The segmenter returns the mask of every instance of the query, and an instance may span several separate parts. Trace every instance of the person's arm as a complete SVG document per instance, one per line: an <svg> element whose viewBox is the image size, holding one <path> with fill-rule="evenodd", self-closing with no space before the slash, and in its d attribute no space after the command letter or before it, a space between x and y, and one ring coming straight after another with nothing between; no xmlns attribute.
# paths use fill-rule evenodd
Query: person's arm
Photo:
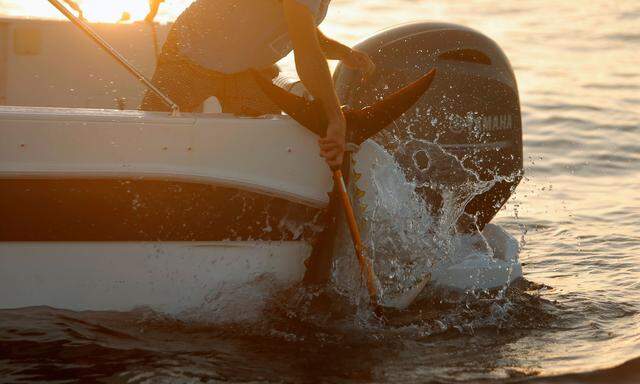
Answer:
<svg viewBox="0 0 640 384"><path fill-rule="evenodd" d="M347 57L351 54L351 48L339 42L328 37L321 32L319 28L316 28L316 33L317 33L320 46L327 59L334 60L341 60Z"/></svg>
<svg viewBox="0 0 640 384"><path fill-rule="evenodd" d="M294 49L296 68L303 83L313 97L321 102L329 122L326 137L319 140L320 148L320 153L331 167L338 167L342 164L345 142L346 124L334 86L329 68L325 57L321 49L314 17L311 11L304 5L295 0L283 0L284 11Z"/></svg>
<svg viewBox="0 0 640 384"><path fill-rule="evenodd" d="M160 3L164 2L164 0L149 0L149 8L150 8L149 12L145 18L145 21L150 23L153 22L157 14L159 9Z"/></svg>
<svg viewBox="0 0 640 384"><path fill-rule="evenodd" d="M318 28L317 33L321 48L327 58L334 60L340 60L349 68L361 70L366 77L375 71L375 65L369 56L365 53L349 47L324 35Z"/></svg>
<svg viewBox="0 0 640 384"><path fill-rule="evenodd" d="M79 18L84 20L84 17L82 9L81 9L75 1L71 0L64 0L72 9L78 12L78 16Z"/></svg>

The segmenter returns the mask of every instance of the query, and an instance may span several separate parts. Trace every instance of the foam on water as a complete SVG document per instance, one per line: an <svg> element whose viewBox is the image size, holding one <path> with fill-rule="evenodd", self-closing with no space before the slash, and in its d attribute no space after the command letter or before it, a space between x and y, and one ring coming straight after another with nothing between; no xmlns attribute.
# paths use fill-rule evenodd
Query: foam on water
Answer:
<svg viewBox="0 0 640 384"><path fill-rule="evenodd" d="M459 233L456 225L466 205L473 197L486 191L498 180L481 181L475 173L465 168L459 160L434 143L420 140L413 140L400 148L412 156L421 151L427 152L431 163L430 174L419 175L412 181L408 181L403 170L392 156L376 143L368 141L353 158L351 192L367 256L371 259L378 279L380 296L388 301L403 294L430 277L437 277L438 283L448 283L450 287L460 286L466 289L493 287L500 283L499 278L505 279L504 285L511 281L509 276L510 271L497 277L486 271L497 268L493 247L502 242L500 259L517 261L518 246L516 241L503 231L492 226L487 227L494 238L491 245L482 233L469 234ZM359 269L348 230L344 222L336 240L333 282L344 295L360 301L367 299L363 292ZM426 186L439 191L443 197L442 208L435 214L416 189ZM447 172L447 179L452 181L446 185L435 185L430 180L443 179L433 176L433 172ZM454 265L458 272L451 270Z"/></svg>

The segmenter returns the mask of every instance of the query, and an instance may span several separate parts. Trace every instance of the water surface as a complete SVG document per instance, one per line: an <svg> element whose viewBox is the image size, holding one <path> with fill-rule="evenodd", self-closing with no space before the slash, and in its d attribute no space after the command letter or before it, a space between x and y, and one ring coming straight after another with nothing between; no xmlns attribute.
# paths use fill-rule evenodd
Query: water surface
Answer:
<svg viewBox="0 0 640 384"><path fill-rule="evenodd" d="M432 19L462 24L478 29L496 40L510 57L519 82L524 121L525 179L495 222L520 238L525 281L496 296L426 297L409 311L390 315L390 324L381 325L341 301L305 300L300 291L273 292L270 302L254 320L228 322L214 309L175 319L143 308L127 313L65 311L48 308L34 308L0 312L0 375L5 381L70 380L142 383L175 382L431 382L526 381L559 383L640 382L640 153L640 4L636 1L570 1L526 0L507 2L487 1L335 0L325 26L327 33L351 44L386 26L417 19ZM11 14L27 14L26 7L14 1L2 0L0 8ZM168 1L177 8L160 16L168 19L188 2Z"/></svg>

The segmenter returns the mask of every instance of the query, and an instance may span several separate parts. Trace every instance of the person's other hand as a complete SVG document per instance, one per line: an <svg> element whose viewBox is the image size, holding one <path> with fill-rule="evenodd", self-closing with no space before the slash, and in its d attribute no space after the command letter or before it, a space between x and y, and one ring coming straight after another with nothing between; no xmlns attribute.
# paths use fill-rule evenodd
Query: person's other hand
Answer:
<svg viewBox="0 0 640 384"><path fill-rule="evenodd" d="M362 71L364 77L368 77L375 71L376 67L368 54L364 52L358 50L352 49L349 55L342 60L345 65L350 68Z"/></svg>
<svg viewBox="0 0 640 384"><path fill-rule="evenodd" d="M320 156L324 158L328 165L333 169L339 168L342 164L345 148L346 123L343 115L341 113L338 117L330 121L327 128L327 132L325 137L319 139L320 152Z"/></svg>

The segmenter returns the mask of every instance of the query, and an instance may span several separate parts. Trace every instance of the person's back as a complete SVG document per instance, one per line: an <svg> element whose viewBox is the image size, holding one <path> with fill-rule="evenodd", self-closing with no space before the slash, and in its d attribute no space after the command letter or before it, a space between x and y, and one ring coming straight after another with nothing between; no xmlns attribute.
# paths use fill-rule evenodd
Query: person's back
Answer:
<svg viewBox="0 0 640 384"><path fill-rule="evenodd" d="M216 96L225 112L244 115L256 115L280 112L277 107L262 95L248 74L248 70L259 70L272 77L277 74L273 64L292 51L292 43L281 0L197 0L184 11L175 22L159 57L154 82L177 101L183 111L198 110L203 101L211 96ZM330 0L295 0L309 9L315 19L316 26L324 19ZM166 106L153 94L147 93L140 107L145 110L165 110Z"/></svg>
<svg viewBox="0 0 640 384"><path fill-rule="evenodd" d="M281 1L277 0L197 0L179 16L174 27L179 51L196 63L206 68L226 74L238 73L250 69L260 69L268 67L288 54L293 49ZM320 24L325 17L329 1L323 0L305 0L301 2L308 6L316 18L316 25Z"/></svg>

